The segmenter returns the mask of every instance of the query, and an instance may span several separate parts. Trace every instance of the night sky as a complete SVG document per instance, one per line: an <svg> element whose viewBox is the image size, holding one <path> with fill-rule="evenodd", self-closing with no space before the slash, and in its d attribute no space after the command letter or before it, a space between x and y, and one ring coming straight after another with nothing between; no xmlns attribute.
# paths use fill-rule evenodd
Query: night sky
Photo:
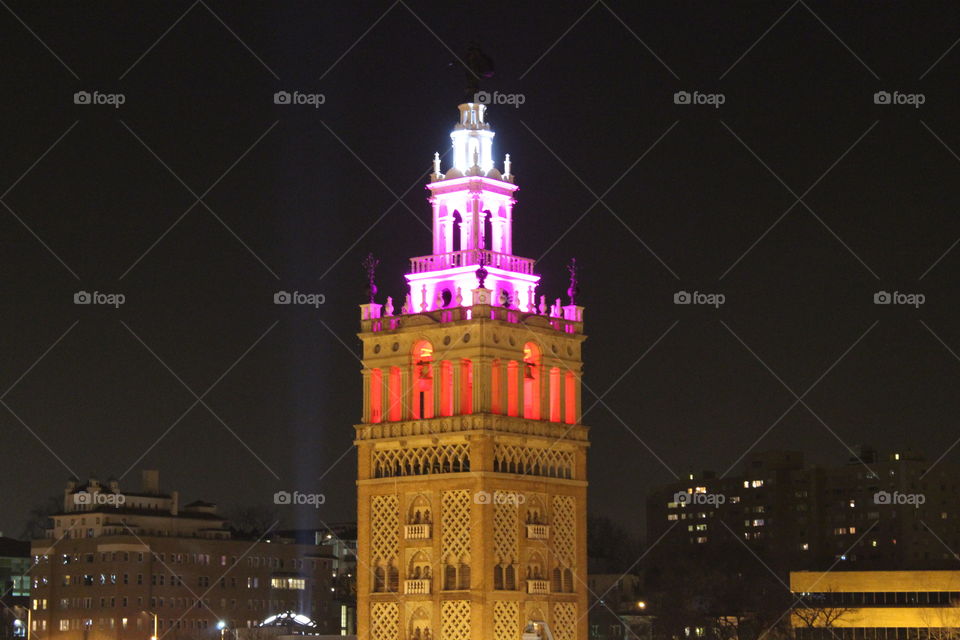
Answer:
<svg viewBox="0 0 960 640"><path fill-rule="evenodd" d="M402 299L408 257L430 253L425 183L434 151L445 152L466 81L458 60L474 38L497 65L487 91L523 95L523 105L490 107L497 164L510 152L518 186L514 244L517 254L536 258L548 301L566 291L566 262L575 255L582 267L579 303L586 306L584 422L592 427L590 511L640 528L645 491L694 469L726 471L750 449L799 448L813 462L842 463L858 443L888 450L914 447L937 459L959 438L960 330L956 304L960 239L959 6L955 3L862 2L397 3L25 2L7 0L0 11L2 161L0 165L0 322L0 532L18 535L31 507L60 492L69 475L122 476L125 488L138 488L141 468L160 468L163 487L222 504L272 504L276 490L324 493L326 505L283 510L288 527L355 518L353 426L360 416L359 313L365 286L359 261L370 251L380 256L379 297ZM273 305L276 290L323 293L327 302L318 309ZM72 303L79 290L124 294L120 308ZM722 307L673 304L677 291L724 294ZM875 305L876 291L924 294L922 306ZM321 106L273 104L276 91L324 94ZM124 95L124 105L74 104L77 91ZM722 106L674 103L677 91L724 95ZM921 93L924 104L874 104L878 90L906 99Z"/></svg>

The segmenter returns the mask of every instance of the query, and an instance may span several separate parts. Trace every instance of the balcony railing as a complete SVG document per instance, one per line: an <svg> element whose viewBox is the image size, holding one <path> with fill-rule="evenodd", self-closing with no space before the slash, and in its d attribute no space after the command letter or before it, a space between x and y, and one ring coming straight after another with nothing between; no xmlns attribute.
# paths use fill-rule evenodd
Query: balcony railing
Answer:
<svg viewBox="0 0 960 640"><path fill-rule="evenodd" d="M527 534L527 538L533 540L546 540L549 536L549 526L542 524L526 524Z"/></svg>
<svg viewBox="0 0 960 640"><path fill-rule="evenodd" d="M499 253L484 249L473 249L411 258L411 273L419 273L464 266L479 265L481 256L483 257L485 266L528 275L533 274L534 260L507 254Z"/></svg>
<svg viewBox="0 0 960 640"><path fill-rule="evenodd" d="M431 579L412 579L410 580L405 580L404 585L404 594L423 595L427 595L431 593Z"/></svg>
<svg viewBox="0 0 960 640"><path fill-rule="evenodd" d="M404 538L410 540L423 540L431 538L431 524L409 524L404 526Z"/></svg>
<svg viewBox="0 0 960 640"><path fill-rule="evenodd" d="M536 579L527 579L527 593L537 595L546 595L550 593L550 585L548 580Z"/></svg>

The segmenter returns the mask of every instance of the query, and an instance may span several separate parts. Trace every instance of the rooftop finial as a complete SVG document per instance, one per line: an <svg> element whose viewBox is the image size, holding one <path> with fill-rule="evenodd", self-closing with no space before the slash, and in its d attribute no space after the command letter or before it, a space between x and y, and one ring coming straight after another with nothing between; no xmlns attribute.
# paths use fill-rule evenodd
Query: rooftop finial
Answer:
<svg viewBox="0 0 960 640"><path fill-rule="evenodd" d="M570 301L570 305L575 305L575 298L579 291L578 286L578 268L576 262L576 258L572 258L567 268L570 275L570 284L567 292Z"/></svg>
<svg viewBox="0 0 960 640"><path fill-rule="evenodd" d="M375 282L375 274L376 268L379 264L380 260L374 257L373 253L369 253L363 261L362 265L366 271L368 280L368 291L370 304L375 303L375 296L377 292L377 288Z"/></svg>
<svg viewBox="0 0 960 640"><path fill-rule="evenodd" d="M475 273L479 283L479 288L484 288L484 281L488 274L487 270L485 268L485 254L481 251L478 260L479 267Z"/></svg>

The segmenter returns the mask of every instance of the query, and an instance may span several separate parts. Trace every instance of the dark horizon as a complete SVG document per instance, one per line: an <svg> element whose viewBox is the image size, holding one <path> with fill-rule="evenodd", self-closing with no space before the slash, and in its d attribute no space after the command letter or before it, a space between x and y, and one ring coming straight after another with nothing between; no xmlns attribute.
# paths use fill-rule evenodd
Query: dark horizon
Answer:
<svg viewBox="0 0 960 640"><path fill-rule="evenodd" d="M692 4L603 2L556 6L489 4L471 11L445 3L354 5L300 3L243 7L214 2L126 5L12 2L1 13L6 154L0 173L0 236L4 241L1 433L4 437L0 532L18 536L31 508L62 492L67 476L116 476L129 485L143 468L160 469L164 488L223 505L272 505L275 491L324 493L323 506L289 509L284 528L355 519L356 454L351 444L361 408L358 321L366 285L360 262L370 251L379 257L378 300L402 300L408 258L430 253L425 184L434 152L445 153L465 82L458 59L476 39L497 68L482 90L523 97L522 105L490 105L496 162L509 152L517 179L515 253L537 259L542 295L566 298L568 260L575 256L582 270L578 303L585 306L583 422L591 427L589 510L642 532L645 492L694 470L728 470L747 450L796 449L818 464L841 464L860 443L888 451L913 447L932 460L958 461L960 344L956 297L960 230L960 129L957 124L960 7L947 2L919 8L900 4L805 2ZM279 290L324 294L320 308L273 305ZM121 307L73 304L77 291L125 294ZM320 106L275 104L278 91L324 94ZM877 292L924 295L922 305L874 304ZM720 307L673 302L679 292L724 295ZM74 93L123 94L123 105L74 103ZM886 104L878 94L923 96L923 104ZM687 104L678 95L723 95L723 104Z"/></svg>

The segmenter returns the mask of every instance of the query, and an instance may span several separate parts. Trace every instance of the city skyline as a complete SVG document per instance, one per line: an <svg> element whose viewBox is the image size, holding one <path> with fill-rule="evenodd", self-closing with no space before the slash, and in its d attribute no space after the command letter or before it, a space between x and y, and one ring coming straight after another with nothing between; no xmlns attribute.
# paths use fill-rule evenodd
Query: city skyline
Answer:
<svg viewBox="0 0 960 640"><path fill-rule="evenodd" d="M825 3L709 7L593 5L517 10L526 20L505 20L494 10L461 14L452 6L395 4L353 12L343 7L292 5L281 11L188 3L148 6L137 20L120 8L11 4L1 17L11 94L3 107L9 148L0 177L6 269L1 423L6 442L0 531L17 537L29 510L58 492L69 475L123 476L154 467L192 498L272 506L277 491L324 494L325 503L282 511L291 527L352 519L355 506L353 428L361 412L355 322L366 284L360 261L370 251L380 257L378 302L401 295L408 256L424 254L430 211L423 189L434 152L447 152L450 111L462 101L464 73L457 60L474 37L497 66L487 81L496 159L510 152L518 184L517 253L535 258L551 299L566 290L566 263L575 256L582 271L579 297L588 308L583 422L592 427L590 509L641 531L646 490L705 467L725 473L749 450L797 449L821 464L844 459L858 443L890 450L912 447L955 461L959 333L955 321L957 171L960 134L950 116L957 96L951 80L959 64L949 5L924 13L894 6L871 10ZM124 294L120 307L73 304L79 291ZM274 305L277 291L323 294L323 305ZM874 304L878 292L924 295L920 306ZM123 104L84 104L83 92L125 96ZM296 93L323 96L323 104L295 103ZM922 24L923 38L900 28L910 19ZM923 104L894 103L902 95L924 95Z"/></svg>

